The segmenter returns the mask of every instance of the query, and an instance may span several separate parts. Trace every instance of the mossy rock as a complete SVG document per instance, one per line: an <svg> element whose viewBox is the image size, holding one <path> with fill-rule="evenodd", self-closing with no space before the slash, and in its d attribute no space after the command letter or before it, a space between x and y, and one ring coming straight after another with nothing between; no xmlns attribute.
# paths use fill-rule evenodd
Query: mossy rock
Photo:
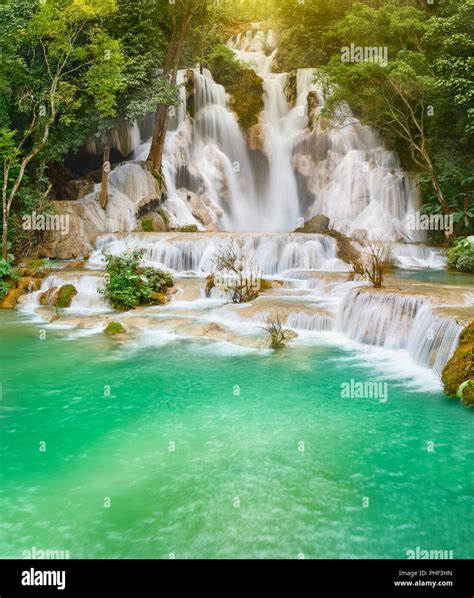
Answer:
<svg viewBox="0 0 474 598"><path fill-rule="evenodd" d="M179 232L189 233L198 232L198 226L195 224L186 224L188 225L184 225L179 228Z"/></svg>
<svg viewBox="0 0 474 598"><path fill-rule="evenodd" d="M74 285L68 284L61 286L58 292L57 298L54 305L59 308L65 308L70 307L72 300L76 296L78 292Z"/></svg>
<svg viewBox="0 0 474 598"><path fill-rule="evenodd" d="M141 223L141 228L143 232L153 232L155 231L152 219L150 218L142 218Z"/></svg>
<svg viewBox="0 0 474 598"><path fill-rule="evenodd" d="M19 298L24 294L25 294L25 290L21 288L10 288L7 293L4 297L0 299L0 309L12 309L16 307Z"/></svg>
<svg viewBox="0 0 474 598"><path fill-rule="evenodd" d="M41 280L30 276L22 276L17 280L16 288L24 290L25 292L38 291L41 286Z"/></svg>
<svg viewBox="0 0 474 598"><path fill-rule="evenodd" d="M444 368L442 374L442 379L445 393L450 396L455 396L463 383L474 380L474 322L471 322L462 332L459 338L459 343L455 352ZM472 384L462 388L462 399L465 404L474 404Z"/></svg>
<svg viewBox="0 0 474 598"><path fill-rule="evenodd" d="M247 130L258 122L258 118L264 107L263 94L264 94L263 85L263 79L256 74L252 69L244 69L236 83L226 89L232 96L231 105L232 109L236 112L241 128Z"/></svg>
<svg viewBox="0 0 474 598"><path fill-rule="evenodd" d="M109 322L105 328L103 332L107 335L115 335L125 333L126 331L122 324L118 322Z"/></svg>
<svg viewBox="0 0 474 598"><path fill-rule="evenodd" d="M168 297L166 293L157 292L153 292L151 296L151 303L157 305L162 305L167 303L168 301Z"/></svg>

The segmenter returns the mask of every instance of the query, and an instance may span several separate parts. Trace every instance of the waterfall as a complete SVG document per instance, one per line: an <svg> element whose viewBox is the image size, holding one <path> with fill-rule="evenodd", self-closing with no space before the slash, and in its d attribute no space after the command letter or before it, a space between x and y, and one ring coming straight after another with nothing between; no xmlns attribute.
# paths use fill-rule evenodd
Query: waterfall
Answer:
<svg viewBox="0 0 474 598"><path fill-rule="evenodd" d="M274 214L271 224L276 231L285 222L287 227L295 224L295 220L323 213L330 218L337 230L349 234L358 229L366 230L369 238L389 240L423 241L423 234L408 228L408 217L414 213L418 202L416 186L403 171L395 153L385 149L377 134L369 128L358 123L352 116L348 106L341 106L339 114L346 117L342 127L335 121L324 127L318 123L311 125L307 98L311 92L315 98L315 115L319 113L325 102L325 95L321 84L315 81L316 69L298 69L296 75L296 103L291 109L284 92L288 82L288 75L271 73L273 54L267 56L261 48L261 36L251 31L244 36L232 38L228 44L241 62L250 62L264 81L265 107L262 119L270 167L267 196L264 206L272 206L279 214ZM299 197L295 178L297 174L303 177L307 190L307 198Z"/></svg>
<svg viewBox="0 0 474 598"><path fill-rule="evenodd" d="M77 289L77 294L72 300L70 308L66 308L69 313L74 313L87 315L97 313L110 311L110 307L104 296L97 291L104 288L104 276L83 274L79 275L60 273L57 274L52 274L45 278L39 290L28 294L20 298L20 311L28 313L32 313L40 307L40 296L50 289L55 287L59 289L62 285L72 285Z"/></svg>
<svg viewBox="0 0 474 598"><path fill-rule="evenodd" d="M429 367L439 374L441 373L444 366L454 352L458 344L459 336L463 328L453 318L437 314L429 306L424 306L419 311L414 321L407 344L407 349L415 362L421 365Z"/></svg>
<svg viewBox="0 0 474 598"><path fill-rule="evenodd" d="M108 236L105 242L99 238L97 248L89 261L89 266L93 268L103 267L103 254L119 255L130 249L144 249L144 260L150 265L171 270L177 273L192 271L203 275L213 270L213 261L217 253L227 245L231 239L241 242L246 258L253 263L255 269L265 275L274 276L294 269L307 270L317 270L347 271L347 265L337 258L337 248L334 239L321 235L289 234L256 234L249 233L237 235L194 235L190 238L177 235L172 237L155 234L136 234L119 238Z"/></svg>
<svg viewBox="0 0 474 598"><path fill-rule="evenodd" d="M408 296L386 293L382 290L378 291L356 288L348 292L340 305L336 322L336 328L351 338L361 343L383 347L387 349L405 349L416 363L432 369L439 374L455 350L462 327L451 317L437 314L424 298L415 296Z"/></svg>

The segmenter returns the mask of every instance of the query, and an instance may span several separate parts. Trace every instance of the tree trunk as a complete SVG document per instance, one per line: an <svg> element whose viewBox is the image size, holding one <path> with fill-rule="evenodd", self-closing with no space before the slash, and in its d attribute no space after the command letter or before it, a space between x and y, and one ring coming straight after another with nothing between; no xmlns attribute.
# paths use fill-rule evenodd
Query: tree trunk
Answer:
<svg viewBox="0 0 474 598"><path fill-rule="evenodd" d="M5 200L3 202L3 221L2 244L2 258L6 261L8 254L8 211L7 206Z"/></svg>
<svg viewBox="0 0 474 598"><path fill-rule="evenodd" d="M160 105L153 134L152 142L148 159L151 162L153 170L159 173L161 172L163 152L169 120L169 110L167 105ZM189 23L189 14L186 13L182 19L179 35L175 43L170 43L167 57L165 63L165 67L171 71L171 84L176 85L177 73L181 55L184 45L186 31ZM173 33L172 41L177 38ZM164 68L164 75L169 74Z"/></svg>
<svg viewBox="0 0 474 598"><path fill-rule="evenodd" d="M103 144L104 144L103 161L101 184L101 190L99 199L101 207L105 210L108 202L108 178L110 170L110 138L107 130L104 135Z"/></svg>

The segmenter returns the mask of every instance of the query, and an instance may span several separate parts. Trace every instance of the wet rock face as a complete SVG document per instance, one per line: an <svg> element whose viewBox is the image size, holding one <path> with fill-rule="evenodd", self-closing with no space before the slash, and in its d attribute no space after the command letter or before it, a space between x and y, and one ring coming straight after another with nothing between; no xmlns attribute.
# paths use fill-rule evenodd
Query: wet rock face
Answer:
<svg viewBox="0 0 474 598"><path fill-rule="evenodd" d="M310 91L307 96L308 118L308 125L310 129L314 129L316 125L317 119L317 110L319 106L319 102L318 97L316 91Z"/></svg>
<svg viewBox="0 0 474 598"><path fill-rule="evenodd" d="M265 137L265 133L261 124L257 123L250 127L247 132L247 141L248 145L251 150L257 150L266 155Z"/></svg>

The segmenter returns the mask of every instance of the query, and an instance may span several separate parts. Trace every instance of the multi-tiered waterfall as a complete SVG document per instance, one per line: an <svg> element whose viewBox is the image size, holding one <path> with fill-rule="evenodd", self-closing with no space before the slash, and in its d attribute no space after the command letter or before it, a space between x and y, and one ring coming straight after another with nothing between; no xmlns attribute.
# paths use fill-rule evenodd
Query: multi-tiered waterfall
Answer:
<svg viewBox="0 0 474 598"><path fill-rule="evenodd" d="M347 117L344 128L319 117L326 98L315 69L299 69L294 73L272 73L276 44L276 33L256 30L235 36L227 43L241 62L251 64L262 81L265 103L256 125L258 148L250 142L250 133L242 130L225 88L215 82L210 71L195 69L178 72L181 102L171 116L163 160L163 173L166 184L166 200L159 205L174 232L134 233L141 208L157 201L155 179L144 163L149 152L154 116L149 114L137 125L129 126L127 139L135 143L133 159L116 167L110 175L109 203L104 214L96 199L100 186L67 209L80 209L79 236L89 220L98 232L85 271L59 272L46 278L40 290L24 297L20 308L28 312L48 309L40 307L40 296L53 287L73 283L78 292L62 317L77 327L85 323L77 317L87 315L93 332L100 331L110 305L97 291L103 288L104 253L118 255L129 249L143 249L146 264L174 272L178 292L169 305L127 316L127 327L198 337L212 335L256 347L249 338L260 333L265 317L278 311L286 325L304 338L322 334L329 341L357 343L391 354L403 352L407 360L439 373L455 349L461 326L456 317L465 322L470 295L465 287L432 289L429 285L395 279L376 292L361 281L348 281L349 265L340 259L335 238L328 235L291 233L313 215L329 216L333 228L357 239L384 239L391 242L392 254L399 266L409 268L443 268L443 259L438 252L418 243L420 233L410 230L408 219L417 206L416 186L401 168L396 154L386 149L377 134L351 117L349 107L340 107ZM204 278L211 272L214 258L232 238L237 238L249 260L255 265L261 276L275 281L272 289L247 306L228 305L218 289L206 296ZM191 223L200 230L189 235L176 230ZM137 130L142 138L137 144Z"/></svg>
<svg viewBox="0 0 474 598"><path fill-rule="evenodd" d="M395 153L385 149L377 133L349 118L341 128L337 122L321 124L317 118L326 100L315 69L299 69L293 74L271 72L275 51L275 33L257 31L231 38L228 44L243 63L252 65L263 81L264 109L258 119L263 141L263 154L268 166L265 170L265 180L257 185L246 138L238 123L237 116L231 111L226 90L214 81L210 71L196 69L179 72L178 79L181 91L181 103L172 116L164 153L163 168L168 197L164 207L174 225L196 224L202 229L207 228L237 231L288 231L296 229L303 220L320 213L328 216L335 228L350 235L357 229L366 231L368 237L396 241L421 241L421 234L410 229L407 223L416 208L417 198L416 187L401 167ZM193 117L187 111L185 85L188 77L194 85ZM138 147L134 156L138 161L146 159L150 145L149 139ZM292 76L296 87L295 99L288 98L288 89ZM314 98L314 111L309 115L308 94ZM151 137L151 126L144 126L142 130L144 137ZM340 111L351 114L346 105Z"/></svg>

